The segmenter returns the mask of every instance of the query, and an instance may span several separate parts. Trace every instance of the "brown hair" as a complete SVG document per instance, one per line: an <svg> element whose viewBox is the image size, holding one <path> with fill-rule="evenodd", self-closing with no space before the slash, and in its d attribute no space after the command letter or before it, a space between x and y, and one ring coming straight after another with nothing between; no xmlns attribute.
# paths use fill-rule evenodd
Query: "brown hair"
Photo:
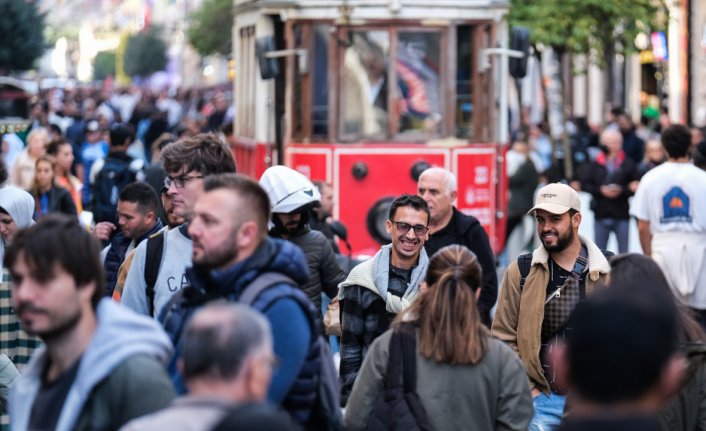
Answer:
<svg viewBox="0 0 706 431"><path fill-rule="evenodd" d="M229 147L213 133L202 133L191 137L181 139L164 147L161 155L166 172L170 174L185 168L187 173L193 171L199 172L201 175L205 175L236 172L235 161Z"/></svg>
<svg viewBox="0 0 706 431"><path fill-rule="evenodd" d="M392 325L396 328L409 321L408 316L412 316L412 323L419 329L419 350L422 356L439 362L453 365L476 364L483 358L488 348L489 332L481 322L476 303L476 294L482 283L482 271L475 254L465 247L458 245L451 245L441 249L431 257L426 276L427 288L405 313L400 313Z"/></svg>
<svg viewBox="0 0 706 431"><path fill-rule="evenodd" d="M20 258L28 268L32 278L41 283L47 283L56 276L56 267L61 268L73 278L78 288L85 288L88 284L95 283L95 289L92 295L92 303L94 310L105 295L105 278L101 261L99 256L101 249L97 240L85 229L79 223L77 217L54 213L45 216L36 224L18 233L12 244L8 247L5 258L5 263L14 278L13 268Z"/></svg>
<svg viewBox="0 0 706 431"><path fill-rule="evenodd" d="M268 222L270 218L270 203L268 195L260 185L255 181L241 174L219 174L206 177L203 189L207 192L222 189L226 189L237 193L245 202L245 208L240 209L241 215L245 214L257 223L259 233L261 238L265 237L268 231Z"/></svg>
<svg viewBox="0 0 706 431"><path fill-rule="evenodd" d="M38 157L35 162L35 175L32 180L32 183L30 188L30 192L35 196L40 196L41 192L37 183L36 178L36 169L42 161L50 164L53 172L56 173L56 160L51 155L45 154L45 155ZM52 186L54 183L54 178L52 178Z"/></svg>

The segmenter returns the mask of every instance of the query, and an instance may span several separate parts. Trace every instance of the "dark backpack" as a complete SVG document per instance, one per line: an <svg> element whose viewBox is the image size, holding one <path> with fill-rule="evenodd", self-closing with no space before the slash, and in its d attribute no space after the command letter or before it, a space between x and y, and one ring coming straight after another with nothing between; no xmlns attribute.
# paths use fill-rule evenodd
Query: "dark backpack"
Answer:
<svg viewBox="0 0 706 431"><path fill-rule="evenodd" d="M404 327L394 331L390 340L388 366L383 388L375 403L372 414L368 420L366 429L373 431L433 431L433 427L416 392L416 336L413 330Z"/></svg>
<svg viewBox="0 0 706 431"><path fill-rule="evenodd" d="M316 387L316 401L311 413L306 429L325 431L335 431L343 429L343 420L340 405L340 389L338 381L338 376L327 341L319 334L319 322L314 306L301 291L299 286L294 280L278 272L266 272L261 274L243 290L237 302L249 305L262 312L266 311L275 301L285 296L294 300L304 309L309 321L312 334L312 341L310 355L317 355L316 361L319 365ZM294 288L298 294L290 296L287 292L277 293L268 297L264 302L259 299L261 294L270 288L282 284L286 284Z"/></svg>
<svg viewBox="0 0 706 431"><path fill-rule="evenodd" d="M146 285L145 292L148 310L150 317L155 315L154 305L155 291L155 286L161 264L163 253L165 237L165 231L160 231L147 238L145 263L144 270L144 280Z"/></svg>
<svg viewBox="0 0 706 431"><path fill-rule="evenodd" d="M92 188L92 195L94 220L97 222L108 221L113 223L117 222L116 212L119 194L122 189L129 184L135 181L136 175L130 168L131 162L120 158L112 157L109 156L105 158L103 167L96 175Z"/></svg>
<svg viewBox="0 0 706 431"><path fill-rule="evenodd" d="M521 255L517 259L518 266L520 273L520 285L519 283L520 290L523 290L526 279L529 274L531 270L532 253L526 253ZM609 259L614 256L614 253L607 250L600 250L606 259Z"/></svg>

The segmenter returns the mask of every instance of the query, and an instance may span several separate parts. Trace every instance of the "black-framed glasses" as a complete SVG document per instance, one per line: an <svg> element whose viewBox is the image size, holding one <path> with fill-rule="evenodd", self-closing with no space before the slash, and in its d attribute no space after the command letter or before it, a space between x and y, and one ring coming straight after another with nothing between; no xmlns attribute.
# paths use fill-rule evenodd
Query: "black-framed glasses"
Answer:
<svg viewBox="0 0 706 431"><path fill-rule="evenodd" d="M429 229L429 227L420 224L416 225L411 225L405 222L390 220L391 222L395 224L398 231L402 234L406 234L412 228L416 236L421 236L427 233Z"/></svg>
<svg viewBox="0 0 706 431"><path fill-rule="evenodd" d="M173 183L176 188L184 188L185 184L192 180L205 178L203 175L188 176L190 175L182 175L176 177L166 176L163 183L166 188L169 188Z"/></svg>

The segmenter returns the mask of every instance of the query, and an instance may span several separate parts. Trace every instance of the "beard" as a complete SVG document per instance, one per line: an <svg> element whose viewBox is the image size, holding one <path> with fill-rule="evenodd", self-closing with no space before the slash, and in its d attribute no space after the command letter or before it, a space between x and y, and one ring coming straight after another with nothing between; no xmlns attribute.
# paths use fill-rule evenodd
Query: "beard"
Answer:
<svg viewBox="0 0 706 431"><path fill-rule="evenodd" d="M564 250L574 241L575 235L573 229L569 229L564 235L559 235L557 232L557 240L555 245L547 245L542 237L541 241L544 247L549 253L556 252L560 252Z"/></svg>
<svg viewBox="0 0 706 431"><path fill-rule="evenodd" d="M62 338L74 330L74 329L82 319L82 312L80 308L77 308L75 312L69 315L55 316L53 326L45 330L36 330L32 329L31 321L28 325L22 324L23 328L28 334L37 336L42 339L46 344ZM21 313L23 307L19 306L17 312ZM43 309L43 313L48 316L50 314Z"/></svg>
<svg viewBox="0 0 706 431"><path fill-rule="evenodd" d="M211 250L202 250L202 255L199 257L194 256L193 259L194 266L200 269L210 270L224 267L237 259L238 253L236 246L236 241L235 236L237 229L228 236L226 240L217 247Z"/></svg>

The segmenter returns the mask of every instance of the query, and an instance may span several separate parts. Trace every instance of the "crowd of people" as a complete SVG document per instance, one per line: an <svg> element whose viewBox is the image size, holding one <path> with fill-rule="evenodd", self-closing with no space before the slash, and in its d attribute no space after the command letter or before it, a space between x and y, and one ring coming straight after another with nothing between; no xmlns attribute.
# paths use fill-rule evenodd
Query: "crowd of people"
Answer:
<svg viewBox="0 0 706 431"><path fill-rule="evenodd" d="M706 426L703 389L706 373L706 240L706 173L698 167L700 146L692 145L692 131L678 124L664 127L659 141L667 160L642 159L644 153L657 152L621 134L620 118L598 136L602 151L588 157L571 185L549 181L535 193L540 175L533 156L536 146L519 143L513 147L509 223L518 225L525 214L532 215L540 244L510 262L499 287L495 259L488 236L477 219L456 209L457 180L451 171L433 166L419 175L417 194L401 194L392 202L385 226L392 240L369 259L349 269L341 267L331 218L332 188L285 166L271 166L257 181L236 173L237 164L226 138L228 114L221 94L213 99L213 113L196 128L179 129L179 118L190 109L163 94L147 100L160 112L140 117L145 97L127 92L98 100L82 99L83 114L77 115L78 95L50 96L47 106L39 106L26 146L13 161L8 156L21 137L5 135L0 173L0 252L3 274L0 290L0 407L4 426L17 430L230 430L396 430L696 430ZM576 189L591 193L598 226L595 241L578 233L586 211ZM625 254L626 222L636 217L644 254ZM620 256L605 250L609 233L617 234ZM44 117L68 119L55 128L43 124ZM78 123L84 135L77 143L71 137Z"/></svg>

